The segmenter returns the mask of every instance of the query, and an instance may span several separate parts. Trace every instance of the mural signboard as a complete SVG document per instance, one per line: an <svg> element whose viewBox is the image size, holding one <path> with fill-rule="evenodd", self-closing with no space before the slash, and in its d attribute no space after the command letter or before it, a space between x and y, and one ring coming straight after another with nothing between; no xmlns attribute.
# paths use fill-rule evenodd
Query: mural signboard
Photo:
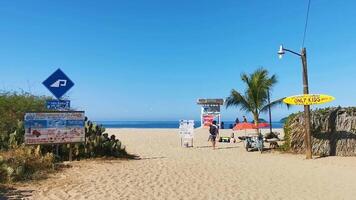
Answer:
<svg viewBox="0 0 356 200"><path fill-rule="evenodd" d="M204 127L209 127L212 123L214 120L214 115L210 114L206 114L204 115L203 116L203 123Z"/></svg>
<svg viewBox="0 0 356 200"><path fill-rule="evenodd" d="M85 135L84 124L85 116L84 112L80 111L73 112L60 112L38 113L26 113L24 121L25 121L25 144L29 145L36 144L57 144L76 143L80 143L85 141Z"/></svg>

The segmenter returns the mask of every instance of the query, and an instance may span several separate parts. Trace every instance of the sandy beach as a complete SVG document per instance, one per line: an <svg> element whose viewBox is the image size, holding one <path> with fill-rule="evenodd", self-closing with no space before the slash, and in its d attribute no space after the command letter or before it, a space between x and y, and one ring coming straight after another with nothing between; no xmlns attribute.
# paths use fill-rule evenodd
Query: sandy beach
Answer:
<svg viewBox="0 0 356 200"><path fill-rule="evenodd" d="M23 190L32 190L32 199L121 199L150 199L154 200L165 199L199 199L203 200L210 199L328 199L355 199L356 193L356 159L352 157L336 157L316 158L312 160L305 160L303 155L282 154L277 152L266 152L262 154L258 152L246 152L241 143L230 144L226 143L218 143L218 150L213 150L207 140L208 134L206 129L196 129L193 149L181 147L177 129L108 129L109 134L115 134L124 144L129 152L140 156L141 160L112 160L108 161L92 160L73 162L73 167L56 174L47 179L19 188ZM223 130L221 135L229 135L232 130Z"/></svg>

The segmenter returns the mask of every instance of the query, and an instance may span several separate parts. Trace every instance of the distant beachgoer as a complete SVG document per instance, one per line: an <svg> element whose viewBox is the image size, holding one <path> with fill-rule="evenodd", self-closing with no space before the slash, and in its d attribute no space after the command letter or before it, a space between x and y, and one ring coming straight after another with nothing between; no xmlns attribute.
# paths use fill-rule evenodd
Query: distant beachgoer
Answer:
<svg viewBox="0 0 356 200"><path fill-rule="evenodd" d="M238 124L239 122L238 116L235 120L235 124Z"/></svg>
<svg viewBox="0 0 356 200"><path fill-rule="evenodd" d="M234 137L234 132L232 132L230 139L231 144L232 143L236 143L236 139Z"/></svg>
<svg viewBox="0 0 356 200"><path fill-rule="evenodd" d="M216 121L212 121L214 122L210 125L209 132L210 134L209 139L212 143L213 149L215 149L216 145L216 137L217 137L219 133L219 129L217 125L216 126Z"/></svg>
<svg viewBox="0 0 356 200"><path fill-rule="evenodd" d="M221 127L219 128L224 129L224 122L221 122Z"/></svg>
<svg viewBox="0 0 356 200"><path fill-rule="evenodd" d="M246 123L247 123L247 119L244 115L243 117L243 122Z"/></svg>

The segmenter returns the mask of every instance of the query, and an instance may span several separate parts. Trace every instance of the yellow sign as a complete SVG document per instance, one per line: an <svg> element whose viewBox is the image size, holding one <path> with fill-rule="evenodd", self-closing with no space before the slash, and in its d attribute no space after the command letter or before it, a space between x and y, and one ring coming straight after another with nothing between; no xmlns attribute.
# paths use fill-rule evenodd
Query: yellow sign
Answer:
<svg viewBox="0 0 356 200"><path fill-rule="evenodd" d="M335 98L331 96L322 94L309 94L307 95L301 95L291 96L284 99L283 102L287 104L298 105L306 105L321 104L333 101Z"/></svg>

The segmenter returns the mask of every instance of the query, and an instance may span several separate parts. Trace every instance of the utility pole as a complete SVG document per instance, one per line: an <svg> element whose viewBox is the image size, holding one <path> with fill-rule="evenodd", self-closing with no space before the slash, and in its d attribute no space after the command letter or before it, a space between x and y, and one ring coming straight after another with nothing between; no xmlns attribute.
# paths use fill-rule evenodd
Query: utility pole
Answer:
<svg viewBox="0 0 356 200"><path fill-rule="evenodd" d="M304 105L304 127L305 131L304 136L304 140L306 155L306 159L312 159L312 154L311 133L311 124L310 109L310 105ZM278 53L280 58L282 58L283 54L285 54L286 51L299 56L301 58L302 62L302 66L303 86L303 94L305 95L309 94L308 81L307 65L307 61L306 48L302 48L301 52L300 54L291 50L285 48L281 45L279 50Z"/></svg>
<svg viewBox="0 0 356 200"><path fill-rule="evenodd" d="M306 159L312 159L312 153L311 134L311 123L310 110L310 106L308 105L304 105L304 115L305 119L304 121L305 131L305 135L304 139L306 151ZM303 67L303 94L309 94L308 81L307 65L307 61L306 48L303 48L301 54L302 63Z"/></svg>

